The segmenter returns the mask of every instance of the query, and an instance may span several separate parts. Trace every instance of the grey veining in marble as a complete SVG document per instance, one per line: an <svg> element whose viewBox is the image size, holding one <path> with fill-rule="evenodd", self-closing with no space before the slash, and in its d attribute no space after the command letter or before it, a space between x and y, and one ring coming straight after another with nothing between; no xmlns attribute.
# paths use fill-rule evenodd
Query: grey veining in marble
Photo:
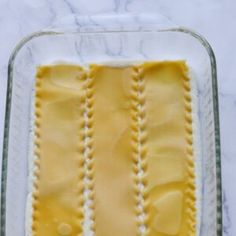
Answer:
<svg viewBox="0 0 236 236"><path fill-rule="evenodd" d="M224 235L231 236L236 236L236 206L235 202L236 196L236 189L234 181L236 177L236 144L235 146L236 135L236 76L234 72L236 65L236 52L235 48L236 36L236 2L233 0L219 1L221 0L182 0L178 1L168 0L98 0L94 1L80 0L0 0L0 131L3 127L7 71L7 65L10 54L14 47L21 38L33 32L49 26L62 17L72 14L80 14L78 15L90 14L134 12L159 12L166 16L169 20L179 25L194 29L206 37L215 51L218 67L219 94L222 153L223 191ZM2 145L2 132L0 133L0 152Z"/></svg>

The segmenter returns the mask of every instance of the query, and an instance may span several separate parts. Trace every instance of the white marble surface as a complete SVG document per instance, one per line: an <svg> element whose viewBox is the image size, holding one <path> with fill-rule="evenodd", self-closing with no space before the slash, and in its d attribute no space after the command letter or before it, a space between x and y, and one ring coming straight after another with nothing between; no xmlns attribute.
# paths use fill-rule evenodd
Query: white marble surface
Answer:
<svg viewBox="0 0 236 236"><path fill-rule="evenodd" d="M236 160L234 156L236 153L236 147L235 143L236 137L236 76L233 69L236 67L236 51L235 47L236 37L236 0L226 0L222 1L218 0L182 0L178 1L168 0L98 0L94 1L80 0L0 0L0 152L2 148L2 140L7 74L7 65L10 54L15 45L23 36L51 25L55 20L72 13L83 14L89 14L135 12L153 12L151 13L159 12L166 16L172 21L179 25L194 29L206 37L214 49L217 58L218 70L221 133L222 153L223 188L224 236L236 236L236 206L235 202L236 196L236 188L233 179L236 178Z"/></svg>

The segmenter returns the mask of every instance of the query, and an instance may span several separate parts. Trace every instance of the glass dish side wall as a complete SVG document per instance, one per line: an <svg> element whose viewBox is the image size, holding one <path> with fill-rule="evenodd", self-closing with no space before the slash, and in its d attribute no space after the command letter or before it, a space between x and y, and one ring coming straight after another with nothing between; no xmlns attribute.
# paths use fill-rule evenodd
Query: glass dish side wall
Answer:
<svg viewBox="0 0 236 236"><path fill-rule="evenodd" d="M202 153L202 203L201 236L221 236L221 194L219 182L220 178L219 147L219 132L217 102L216 72L214 56L208 44L198 36L191 32L179 29L166 31L100 32L81 33L75 32L42 32L34 35L23 42L16 50L9 65L9 85L6 124L3 174L1 209L1 236L25 235L25 215L28 181L28 165L29 141L32 94L34 83L35 69L37 65L48 63L58 60L68 61L86 65L89 62L120 61L124 60L133 61L185 59L196 74L197 81L200 125Z"/></svg>

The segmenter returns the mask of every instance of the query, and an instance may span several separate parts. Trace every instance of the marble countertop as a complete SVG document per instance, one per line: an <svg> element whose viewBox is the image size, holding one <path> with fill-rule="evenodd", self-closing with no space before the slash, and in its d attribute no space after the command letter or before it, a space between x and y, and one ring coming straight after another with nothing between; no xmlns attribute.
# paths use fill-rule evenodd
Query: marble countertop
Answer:
<svg viewBox="0 0 236 236"><path fill-rule="evenodd" d="M1 0L0 3L0 110L0 152L2 152L2 143L5 102L7 78L7 65L10 54L14 47L21 38L31 33L47 27L60 18L70 14L79 14L77 15L92 14L111 13L115 14L127 12L138 13L154 13L158 12L164 15L170 20L181 26L193 29L206 37L212 46L216 56L218 68L219 98L220 113L222 160L223 192L223 220L224 218L223 230L225 236L236 236L236 225L232 223L236 220L236 188L233 179L236 178L236 171L234 170L236 166L236 147L235 143L236 137L236 76L234 72L236 65L236 51L234 47L236 40L236 31L234 30L236 26L236 1L232 0L221 1L219 0L182 0L178 1L164 0L98 0L93 2L85 0L59 0L55 1L51 0Z"/></svg>

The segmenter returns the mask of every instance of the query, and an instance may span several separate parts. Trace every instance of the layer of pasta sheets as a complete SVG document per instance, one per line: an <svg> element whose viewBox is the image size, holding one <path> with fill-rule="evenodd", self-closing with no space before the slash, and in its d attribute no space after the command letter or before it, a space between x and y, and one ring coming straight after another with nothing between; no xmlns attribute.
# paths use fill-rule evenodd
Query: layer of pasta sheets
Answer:
<svg viewBox="0 0 236 236"><path fill-rule="evenodd" d="M145 62L138 65L114 66L95 64L85 67L67 64L40 66L37 70L35 91L34 154L34 175L32 209L32 236L149 236L196 236L196 224L195 159L193 150L192 107L189 70L185 61L162 61L160 62Z"/></svg>

